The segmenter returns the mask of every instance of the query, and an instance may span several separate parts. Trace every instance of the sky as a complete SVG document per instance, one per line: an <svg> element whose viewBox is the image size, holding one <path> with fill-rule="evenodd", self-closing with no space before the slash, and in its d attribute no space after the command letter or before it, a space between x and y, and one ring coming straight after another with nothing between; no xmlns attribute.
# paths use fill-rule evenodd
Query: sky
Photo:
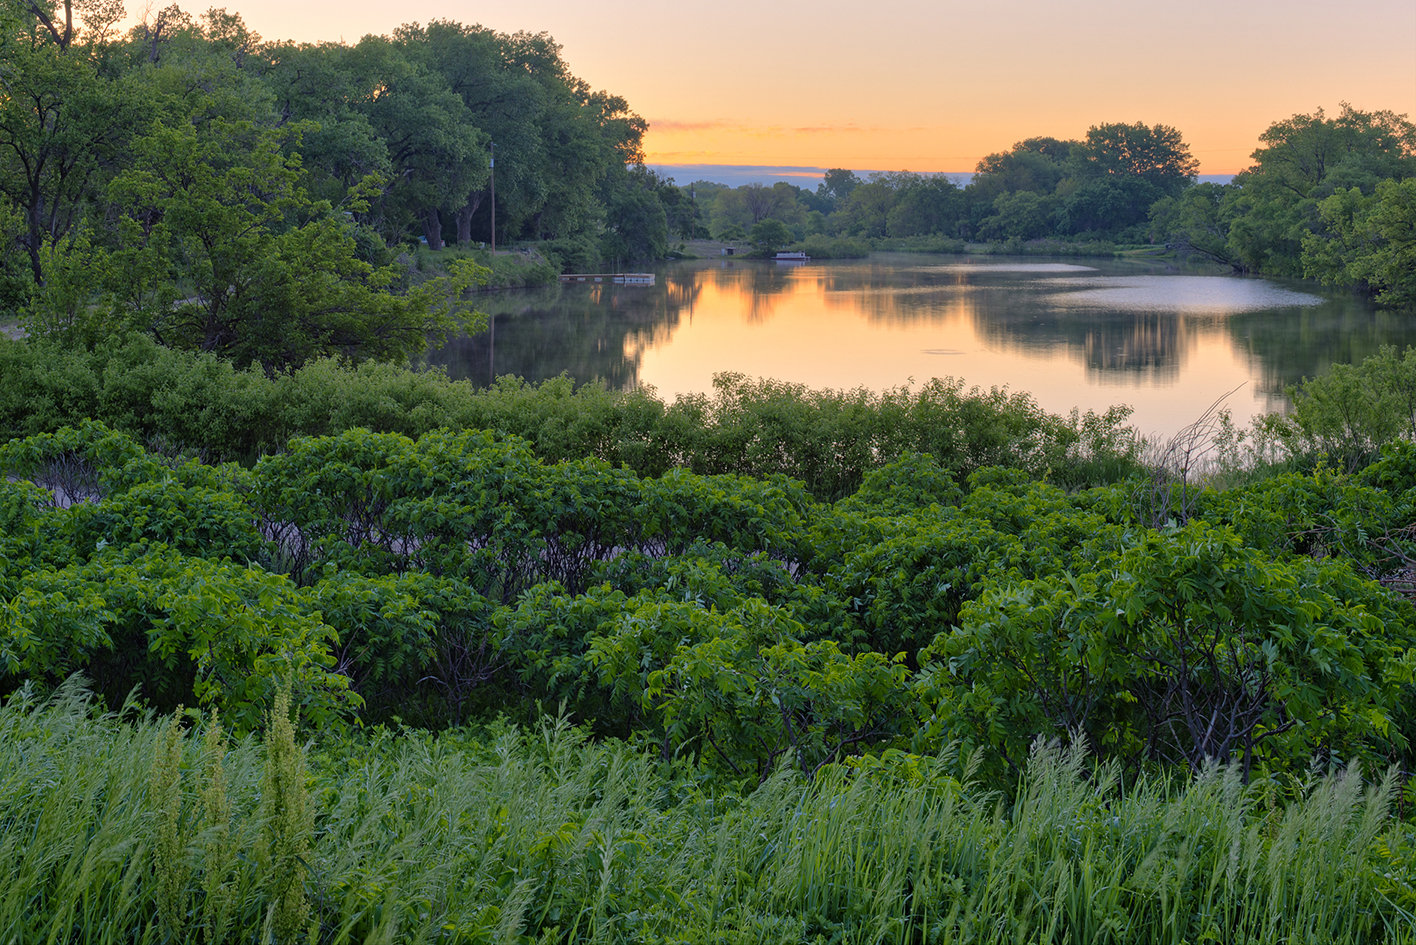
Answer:
<svg viewBox="0 0 1416 945"><path fill-rule="evenodd" d="M1178 127L1205 174L1231 174L1245 167L1261 133L1276 120L1322 108L1333 115L1345 101L1360 109L1416 114L1416 2L1406 0L1197 0L1185 4L1135 0L914 0L775 2L728 0L689 5L658 0L519 0L494 4L431 0L223 0L265 39L356 42L365 34L386 34L402 23L447 19L504 31L550 32L573 72L595 87L623 96L651 125L645 140L647 162L658 167L748 165L811 181L822 167L966 173L983 157L1030 136L1081 137L1092 124L1139 121Z"/></svg>

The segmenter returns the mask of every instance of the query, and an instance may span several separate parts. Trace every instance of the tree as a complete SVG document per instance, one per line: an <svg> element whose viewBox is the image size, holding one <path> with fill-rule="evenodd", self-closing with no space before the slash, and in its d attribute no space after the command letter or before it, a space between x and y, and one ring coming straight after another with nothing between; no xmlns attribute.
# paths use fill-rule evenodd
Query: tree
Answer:
<svg viewBox="0 0 1416 945"><path fill-rule="evenodd" d="M1355 188L1370 196L1383 178L1400 181L1416 175L1416 125L1391 112L1361 112L1344 103L1338 118L1328 119L1321 108L1311 115L1296 115L1271 125L1260 138L1264 145L1252 153L1255 164L1236 176L1228 248L1244 269L1297 277L1303 274L1304 239L1326 226L1320 218L1318 203L1340 190Z"/></svg>
<svg viewBox="0 0 1416 945"><path fill-rule="evenodd" d="M871 180L852 188L848 197L841 201L836 212L832 216L832 225L847 233L872 237L881 237L885 235L889 213L894 206L896 195L893 180L874 175Z"/></svg>
<svg viewBox="0 0 1416 945"><path fill-rule="evenodd" d="M771 253L781 246L792 241L792 234L790 228L780 220L769 218L754 224L749 235L752 242L760 247L766 252Z"/></svg>
<svg viewBox="0 0 1416 945"><path fill-rule="evenodd" d="M1267 184L1300 199L1313 196L1323 183L1337 176L1346 187L1357 184L1353 177L1367 177L1362 193L1370 193L1377 181L1386 178L1403 179L1416 173L1416 125L1389 111L1362 112L1343 102L1338 118L1328 119L1320 107L1311 115L1298 114L1272 124L1259 138L1264 144L1251 155L1256 164L1243 175L1250 180L1260 178Z"/></svg>
<svg viewBox="0 0 1416 945"><path fill-rule="evenodd" d="M506 36L479 26L468 26L446 20L431 22L425 29L405 25L396 34L405 53L447 81L449 88L460 97L477 127L497 145L497 194L502 213L499 220L514 231L520 229L520 221L537 216L543 208L554 168L547 166L547 153L542 133L548 101L564 89L557 80L567 72L559 58L559 47L547 36ZM464 245L472 240L472 222L491 195L485 182L471 190L463 203L445 209L455 217L458 242Z"/></svg>
<svg viewBox="0 0 1416 945"><path fill-rule="evenodd" d="M1083 177L1128 177L1143 180L1162 196L1176 196L1194 181L1199 163L1189 152L1189 147L1175 128L1159 124L1155 125L1113 123L1091 127L1084 140L1073 149L1071 161Z"/></svg>
<svg viewBox="0 0 1416 945"><path fill-rule="evenodd" d="M1237 260L1228 242L1233 205L1231 198L1238 191L1230 186L1206 182L1189 189L1178 197L1165 197L1153 204L1149 212L1152 240L1172 244L1219 263L1236 265Z"/></svg>
<svg viewBox="0 0 1416 945"><path fill-rule="evenodd" d="M994 214L984 219L978 226L977 234L981 239L998 240L1010 238L1031 239L1047 235L1052 229L1050 218L1054 200L1029 191L1020 191L1001 194L994 202Z"/></svg>
<svg viewBox="0 0 1416 945"><path fill-rule="evenodd" d="M895 204L887 215L887 236L902 237L932 234L956 235L959 219L964 215L963 193L951 179L942 174L915 179L902 188Z"/></svg>
<svg viewBox="0 0 1416 945"><path fill-rule="evenodd" d="M0 10L5 33L0 49L0 193L22 213L25 225L19 242L29 258L31 278L37 287L46 281L41 261L45 248L64 237L76 224L102 173L112 167L145 104L141 90L134 84L100 75L95 59L98 52L74 21L74 12L91 13L101 31L111 24L111 7L96 2L65 4L62 15L52 3L6 0Z"/></svg>
<svg viewBox="0 0 1416 945"><path fill-rule="evenodd" d="M383 207L394 218L386 223L391 236L417 224L431 249L443 248L440 208L459 206L488 179L488 137L480 130L460 97L450 89L445 78L410 60L399 46L383 37L367 37L356 46L352 60L362 93L357 106L384 142L394 173Z"/></svg>
<svg viewBox="0 0 1416 945"><path fill-rule="evenodd" d="M310 122L301 138L301 153L311 193L336 202L342 199L346 191L373 173L392 180L394 172L387 146L366 113L356 108L366 92L353 66L351 50L342 44L325 43L316 45L285 43L266 46L263 80L274 91L274 109L280 125L298 122Z"/></svg>
<svg viewBox="0 0 1416 945"><path fill-rule="evenodd" d="M214 121L201 127L155 125L136 144L136 164L113 181L109 196L121 212L116 249L76 247L67 265L87 270L102 292L94 315L106 318L109 332L133 328L149 332L164 345L214 352L245 366L257 362L269 373L291 369L314 357L335 354L353 359L403 359L426 346L429 335L453 329L458 296L483 274L470 264L446 278L426 282L398 295L391 291L403 274L400 266L375 267L358 256L353 223L304 191L300 159L284 149L301 127L265 131L245 123ZM34 328L44 334L66 327L44 319L57 308L44 293L36 300ZM367 196L378 192L378 181L369 181L355 191L350 211L364 209Z"/></svg>
<svg viewBox="0 0 1416 945"><path fill-rule="evenodd" d="M1149 210L1162 195L1159 189L1141 176L1099 176L1084 181L1062 200L1058 212L1058 229L1064 232L1113 236L1128 227L1134 227L1146 221Z"/></svg>
<svg viewBox="0 0 1416 945"><path fill-rule="evenodd" d="M1356 284L1375 294L1379 303L1395 307L1416 308L1416 177L1402 181L1389 180L1379 183L1374 194L1365 198L1357 187L1339 191L1317 204L1322 232L1311 233L1302 239L1304 274L1330 285Z"/></svg>
<svg viewBox="0 0 1416 945"><path fill-rule="evenodd" d="M606 228L601 253L606 258L629 260L662 258L668 249L668 223L662 202L658 198L658 190L668 185L641 164L611 173L609 182L612 187L606 206Z"/></svg>
<svg viewBox="0 0 1416 945"><path fill-rule="evenodd" d="M991 154L980 161L976 168L975 177L970 186L978 198L996 199L997 195L1005 192L1028 191L1043 195L1051 195L1066 173L1065 164L1077 142L1047 137L1036 137L1016 143L1010 151Z"/></svg>
<svg viewBox="0 0 1416 945"><path fill-rule="evenodd" d="M824 172L823 178L816 191L817 195L827 199L830 203L828 210L849 196L852 191L863 182L853 171L841 168L832 168Z"/></svg>

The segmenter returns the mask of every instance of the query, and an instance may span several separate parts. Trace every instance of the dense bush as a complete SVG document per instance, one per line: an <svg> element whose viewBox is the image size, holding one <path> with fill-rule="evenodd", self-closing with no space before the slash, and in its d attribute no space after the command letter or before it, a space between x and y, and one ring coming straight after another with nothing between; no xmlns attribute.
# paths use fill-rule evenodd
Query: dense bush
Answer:
<svg viewBox="0 0 1416 945"><path fill-rule="evenodd" d="M765 778L789 757L806 771L868 749L935 751L953 739L983 750L981 770L1007 784L1036 736L1080 736L1134 773L1152 764L1244 759L1245 771L1294 772L1312 756L1377 761L1410 758L1416 618L1409 603L1380 585L1412 559L1412 498L1393 456L1362 483L1326 470L1278 477L1191 503L1197 519L1155 530L1139 520L1134 481L1072 494L1014 468L984 467L960 482L929 454L910 454L869 474L854 495L828 506L789 478L673 471L651 478L592 459L545 463L524 439L489 433L434 431L417 438L354 429L335 436L297 438L249 470L151 454L130 438L93 423L0 447L6 529L0 657L7 687L84 670L112 700L136 684L159 705L196 701L218 705L238 729L254 728L281 678L318 719L398 717L437 726L494 710L531 718L535 704L560 705L601 732L653 739L667 755L693 756L723 776Z"/></svg>
<svg viewBox="0 0 1416 945"><path fill-rule="evenodd" d="M1073 487L1114 481L1137 469L1140 445L1123 409L1064 418L1045 413L1028 395L965 389L957 379L935 379L915 389L831 391L728 374L717 376L713 394L684 396L669 405L642 391L620 393L559 378L537 385L506 377L486 391L440 374L366 363L352 369L324 360L270 379L257 370L239 371L215 357L173 351L137 336L87 352L0 339L0 436L30 436L97 419L150 445L194 450L209 461L253 462L261 455L282 450L291 436L329 436L358 427L416 437L438 429L491 430L524 438L541 459L552 462L593 458L655 478L678 466L699 474L784 475L802 481L814 496L828 501L854 493L866 473L908 452L930 452L943 467L960 476L987 465L1010 465Z"/></svg>

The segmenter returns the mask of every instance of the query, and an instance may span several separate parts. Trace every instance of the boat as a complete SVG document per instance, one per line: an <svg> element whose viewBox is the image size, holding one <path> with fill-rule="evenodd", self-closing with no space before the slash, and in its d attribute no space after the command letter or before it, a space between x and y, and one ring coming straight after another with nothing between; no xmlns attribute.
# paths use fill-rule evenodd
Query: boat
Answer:
<svg viewBox="0 0 1416 945"><path fill-rule="evenodd" d="M774 259L780 262L802 262L809 261L811 257L805 253L799 252L779 252L775 254Z"/></svg>

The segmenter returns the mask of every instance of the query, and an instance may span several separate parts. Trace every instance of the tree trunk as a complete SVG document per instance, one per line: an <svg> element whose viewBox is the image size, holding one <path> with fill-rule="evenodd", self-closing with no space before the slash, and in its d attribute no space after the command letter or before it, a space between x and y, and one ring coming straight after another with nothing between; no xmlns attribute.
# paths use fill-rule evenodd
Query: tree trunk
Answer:
<svg viewBox="0 0 1416 945"><path fill-rule="evenodd" d="M40 252L43 244L43 195L37 184L32 183L30 187L30 205L27 209L27 218L28 231L27 248L30 259L33 278L36 286L43 288L45 284Z"/></svg>
<svg viewBox="0 0 1416 945"><path fill-rule="evenodd" d="M465 205L457 211L457 240L460 246L466 247L471 241L471 220L478 209L485 196L485 189L470 194Z"/></svg>
<svg viewBox="0 0 1416 945"><path fill-rule="evenodd" d="M438 210L436 206L425 209L423 216L423 229L427 244L430 250L438 251L444 248L441 232L441 222Z"/></svg>

